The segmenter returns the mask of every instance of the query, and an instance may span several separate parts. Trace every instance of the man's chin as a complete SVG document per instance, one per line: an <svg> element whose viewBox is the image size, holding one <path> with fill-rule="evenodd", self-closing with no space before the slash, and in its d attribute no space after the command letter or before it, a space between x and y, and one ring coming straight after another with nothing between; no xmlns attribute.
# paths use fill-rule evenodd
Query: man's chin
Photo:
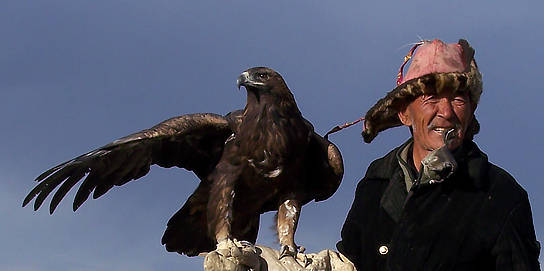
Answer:
<svg viewBox="0 0 544 271"><path fill-rule="evenodd" d="M433 147L433 149L437 149L445 145L443 141L443 135L439 133L432 131L429 136L429 145Z"/></svg>
<svg viewBox="0 0 544 271"><path fill-rule="evenodd" d="M442 133L432 130L431 130L428 135L428 141L430 142L429 146L431 146L435 149L441 148L441 147L445 145L444 141L444 137ZM461 135L457 135L457 137L449 140L450 142L447 147L451 150L455 149L461 145L462 141Z"/></svg>

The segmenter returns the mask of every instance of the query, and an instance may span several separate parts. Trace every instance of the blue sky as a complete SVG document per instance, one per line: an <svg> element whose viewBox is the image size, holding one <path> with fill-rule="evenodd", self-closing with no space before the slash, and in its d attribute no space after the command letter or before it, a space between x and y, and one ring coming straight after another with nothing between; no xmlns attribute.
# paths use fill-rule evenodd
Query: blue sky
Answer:
<svg viewBox="0 0 544 271"><path fill-rule="evenodd" d="M0 270L181 270L202 270L202 260L167 252L159 243L167 221L197 186L198 179L184 170L154 168L142 179L111 191L99 200L89 200L75 213L71 212L72 191L51 217L46 208L37 212L20 206L24 197L34 185L33 179L49 167L128 134L144 129L173 116L198 112L226 113L245 106L245 92L235 89L236 76L251 66L269 66L281 73L294 94L303 115L314 124L317 132L323 134L332 126L361 117L377 100L394 87L396 72L411 43L423 39L440 38L450 43L466 38L476 50L476 58L484 79L484 92L476 113L483 128L475 140L492 162L508 170L529 193L538 240L544 239L544 185L541 180L544 128L541 124L544 93L541 86L544 36L543 1L272 1L136 1L20 1L4 0L0 12L0 122L3 127L0 137L0 216ZM336 194L326 202L305 205L295 240L311 252L333 248L352 200L355 187L371 161L383 155L409 137L408 129L397 128L381 133L372 144L364 144L360 136L360 125L330 136L342 151L345 164L344 180ZM262 216L258 243L276 247L271 213Z"/></svg>

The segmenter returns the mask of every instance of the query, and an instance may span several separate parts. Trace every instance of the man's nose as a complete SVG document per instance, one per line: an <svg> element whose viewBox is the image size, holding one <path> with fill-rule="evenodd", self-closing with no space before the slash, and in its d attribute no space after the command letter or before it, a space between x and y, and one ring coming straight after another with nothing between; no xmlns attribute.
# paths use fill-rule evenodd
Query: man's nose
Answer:
<svg viewBox="0 0 544 271"><path fill-rule="evenodd" d="M454 113L452 104L449 98L441 98L437 105L437 115L445 119L450 119L456 113Z"/></svg>

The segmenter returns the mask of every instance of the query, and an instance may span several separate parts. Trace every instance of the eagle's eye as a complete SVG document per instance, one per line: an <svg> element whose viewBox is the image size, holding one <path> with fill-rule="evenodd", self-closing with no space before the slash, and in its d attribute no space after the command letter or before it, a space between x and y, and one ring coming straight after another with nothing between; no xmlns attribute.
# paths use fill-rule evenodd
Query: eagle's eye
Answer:
<svg viewBox="0 0 544 271"><path fill-rule="evenodd" d="M265 80L268 79L268 75L265 73L258 73L257 75L259 79Z"/></svg>

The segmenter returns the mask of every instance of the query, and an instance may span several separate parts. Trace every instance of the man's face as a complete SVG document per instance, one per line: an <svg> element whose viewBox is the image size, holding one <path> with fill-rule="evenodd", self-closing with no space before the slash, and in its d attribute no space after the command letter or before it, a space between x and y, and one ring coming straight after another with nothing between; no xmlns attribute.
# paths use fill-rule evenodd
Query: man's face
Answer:
<svg viewBox="0 0 544 271"><path fill-rule="evenodd" d="M438 95L422 95L418 97L407 106L403 111L399 112L399 117L404 125L412 127L415 152L426 153L444 146L443 133L455 127L456 138L452 140L448 147L451 151L461 145L468 126L472 119L475 107L471 103L467 93L454 93L451 91L446 91Z"/></svg>

